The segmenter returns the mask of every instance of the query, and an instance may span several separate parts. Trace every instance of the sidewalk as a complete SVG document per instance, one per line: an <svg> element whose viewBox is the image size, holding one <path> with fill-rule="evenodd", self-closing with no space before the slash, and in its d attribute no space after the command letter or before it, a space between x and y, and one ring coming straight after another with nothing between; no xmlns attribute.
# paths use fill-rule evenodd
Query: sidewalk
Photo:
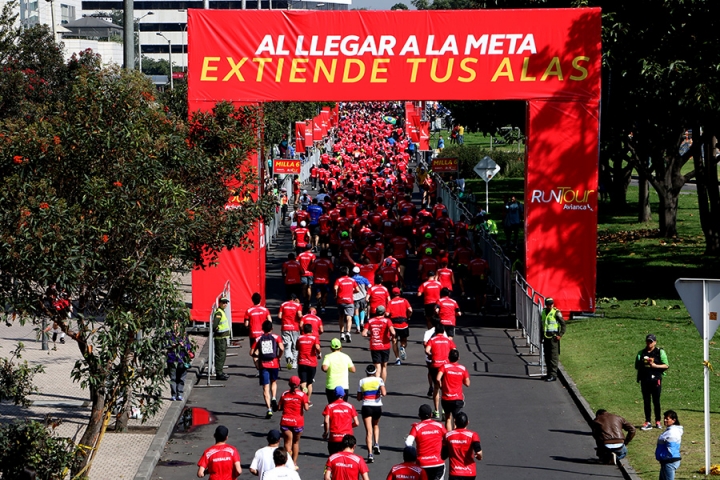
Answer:
<svg viewBox="0 0 720 480"><path fill-rule="evenodd" d="M61 420L61 424L54 430L58 436L69 437L77 442L83 434L90 411L89 393L72 380L71 373L76 361L82 358L73 339L66 338L66 343L54 345L50 338L48 351L43 351L35 330L36 326L28 323L24 327L17 323L10 326L2 326L0 330L0 356L9 357L20 341L25 347L20 361L26 360L31 365L43 365L46 371L33 377L39 392L29 397L33 403L28 409L6 403L0 404L1 421L7 422L17 418L31 418L42 422L48 414L51 418ZM92 466L89 480L130 479L135 477L171 406L176 405L171 411L179 411L181 402L171 402L169 388L167 383L161 409L158 414L144 423L140 420L130 419L129 424L129 433L115 433L111 429L115 420L111 421ZM185 397L189 396L189 387L195 383L194 367L188 374ZM193 336L201 352L208 337ZM202 361L201 355L197 355L193 364L195 368ZM183 280L183 288L189 292L189 278ZM175 423L175 419L168 417L168 422Z"/></svg>

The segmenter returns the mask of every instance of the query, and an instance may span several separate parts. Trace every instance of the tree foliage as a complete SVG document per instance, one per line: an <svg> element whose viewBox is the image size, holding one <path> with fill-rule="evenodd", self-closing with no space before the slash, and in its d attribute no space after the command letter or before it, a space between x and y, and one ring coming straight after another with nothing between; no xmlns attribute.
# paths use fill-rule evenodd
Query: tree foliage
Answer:
<svg viewBox="0 0 720 480"><path fill-rule="evenodd" d="M13 82L0 82L0 97L11 107L0 112L0 272L0 296L10 312L7 321L34 321L41 316L51 317L75 341L82 357L73 370L73 378L89 391L92 408L89 424L80 444L95 446L117 403L123 412L131 402L142 410L144 419L152 416L160 407L165 365L164 350L165 334L174 318L187 318L173 273L211 264L222 248L252 248L248 235L257 220L269 215L275 206L271 198L258 195L254 162L245 162L258 148L259 109L220 103L210 112L196 113L189 121L159 103L154 87L138 72L100 67L99 59L87 51L65 64L58 55L48 64L36 65L36 52L52 52L54 42L41 28L18 32L18 42L6 42L11 23L0 22L0 58ZM75 305L75 315L69 319L66 310L54 308L53 301L64 290ZM230 196L238 199L226 209ZM39 94L34 84L45 88Z"/></svg>
<svg viewBox="0 0 720 480"><path fill-rule="evenodd" d="M404 3L397 3L393 5L390 10L409 10L409 7Z"/></svg>

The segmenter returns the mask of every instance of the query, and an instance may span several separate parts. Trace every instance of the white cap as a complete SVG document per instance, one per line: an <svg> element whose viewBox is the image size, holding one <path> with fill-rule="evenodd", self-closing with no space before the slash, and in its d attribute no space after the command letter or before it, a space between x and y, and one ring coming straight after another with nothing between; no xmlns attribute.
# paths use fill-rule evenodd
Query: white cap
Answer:
<svg viewBox="0 0 720 480"><path fill-rule="evenodd" d="M360 273L360 268L356 266L353 269L353 273L357 273L356 274Z"/></svg>
<svg viewBox="0 0 720 480"><path fill-rule="evenodd" d="M306 194L309 192L307 190L303 190L302 193L302 194Z"/></svg>
<svg viewBox="0 0 720 480"><path fill-rule="evenodd" d="M306 222L305 221L301 221L300 225L301 227L305 227L306 226Z"/></svg>

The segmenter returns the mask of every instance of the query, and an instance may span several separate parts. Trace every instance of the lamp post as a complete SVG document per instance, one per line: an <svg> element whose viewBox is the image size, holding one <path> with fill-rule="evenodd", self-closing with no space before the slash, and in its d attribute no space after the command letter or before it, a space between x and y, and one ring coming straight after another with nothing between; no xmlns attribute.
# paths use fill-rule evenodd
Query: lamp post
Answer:
<svg viewBox="0 0 720 480"><path fill-rule="evenodd" d="M142 43L141 40L141 36L140 21L144 18L150 15L154 15L154 12L151 11L149 12L137 19L138 31L138 52L139 70L141 74L142 72L142 56L141 47Z"/></svg>
<svg viewBox="0 0 720 480"><path fill-rule="evenodd" d="M171 91L174 87L173 82L172 61L172 45L171 40L166 37L161 33L157 31L156 36L160 36L166 40L167 40L169 49L169 71L170 85Z"/></svg>

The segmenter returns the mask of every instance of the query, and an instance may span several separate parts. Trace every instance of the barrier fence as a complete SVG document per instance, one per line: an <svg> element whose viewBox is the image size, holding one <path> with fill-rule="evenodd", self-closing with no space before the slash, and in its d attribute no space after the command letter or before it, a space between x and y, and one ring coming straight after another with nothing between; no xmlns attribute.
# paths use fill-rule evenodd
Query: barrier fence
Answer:
<svg viewBox="0 0 720 480"><path fill-rule="evenodd" d="M473 229L469 231L473 245L482 252L482 257L488 262L490 269L489 285L497 295L503 307L515 314L516 328L520 328L530 348L530 354L534 354L537 349L540 353L540 361L536 364L529 363L530 366L538 366L542 369L540 375L545 375L544 359L542 350L541 325L541 314L545 298L542 294L534 290L518 272L513 271L511 262L495 239L483 229ZM470 221L473 217L467 207L444 181L436 174L432 174L438 186L437 191L438 196L446 206L451 219L456 222L464 216Z"/></svg>

